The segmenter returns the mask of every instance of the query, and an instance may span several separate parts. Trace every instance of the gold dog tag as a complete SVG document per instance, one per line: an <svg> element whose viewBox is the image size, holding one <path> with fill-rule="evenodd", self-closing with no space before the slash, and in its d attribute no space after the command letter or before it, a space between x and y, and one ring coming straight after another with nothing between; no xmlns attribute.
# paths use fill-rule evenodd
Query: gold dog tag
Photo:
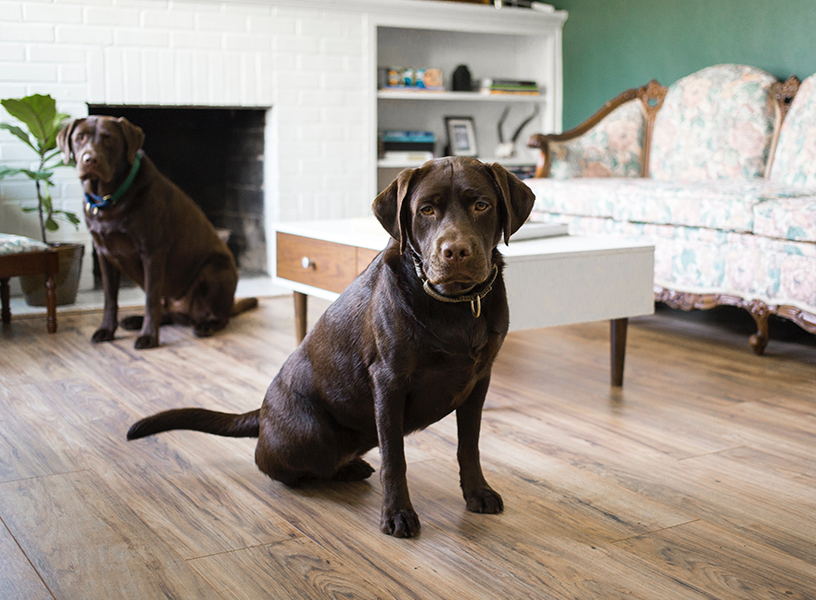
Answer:
<svg viewBox="0 0 816 600"><path fill-rule="evenodd" d="M93 215L96 216L98 213L98 207L94 207L93 211Z"/></svg>

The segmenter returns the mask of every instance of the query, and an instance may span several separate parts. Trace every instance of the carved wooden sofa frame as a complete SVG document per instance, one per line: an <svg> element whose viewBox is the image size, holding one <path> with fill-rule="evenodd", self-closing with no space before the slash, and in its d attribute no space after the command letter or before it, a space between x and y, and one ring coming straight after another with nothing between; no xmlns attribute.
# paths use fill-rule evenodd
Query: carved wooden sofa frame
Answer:
<svg viewBox="0 0 816 600"><path fill-rule="evenodd" d="M706 310L720 306L737 306L749 312L756 322L757 332L748 339L755 354L762 355L769 340L769 318L773 314L791 321L810 333L816 334L816 315L793 306L769 304L757 299L747 300L738 296L717 293L705 294L692 293L669 289L655 285L655 301L664 303L670 307L687 311L696 310ZM652 79L647 85L626 90L605 104L591 117L576 127L561 134L536 134L530 137L527 146L540 149L535 175L536 178L549 176L552 161L549 143L567 141L580 137L594 127L617 108L637 98L642 104L646 121L640 177L649 177L649 162L654 124L669 89ZM774 103L774 110L778 111L779 121L771 148L775 148L779 130L801 82L797 77L792 76L783 82L777 82L772 85L768 101ZM773 160L773 153L769 158L766 169L766 177L770 170Z"/></svg>

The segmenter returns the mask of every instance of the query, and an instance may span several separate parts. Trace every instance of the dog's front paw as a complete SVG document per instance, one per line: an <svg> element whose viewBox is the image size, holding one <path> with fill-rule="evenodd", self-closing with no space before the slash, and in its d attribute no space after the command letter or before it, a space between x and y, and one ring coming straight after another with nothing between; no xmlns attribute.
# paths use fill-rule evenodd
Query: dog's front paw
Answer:
<svg viewBox="0 0 816 600"><path fill-rule="evenodd" d="M409 538L417 536L421 528L418 516L412 508L397 510L390 511L383 509L380 528L383 533L399 538Z"/></svg>
<svg viewBox="0 0 816 600"><path fill-rule="evenodd" d="M138 337L133 347L138 350L159 347L159 341L157 336L153 336L149 335L143 335Z"/></svg>
<svg viewBox="0 0 816 600"><path fill-rule="evenodd" d="M124 329L128 331L136 331L141 330L143 325L144 317L140 315L135 315L124 318L120 322L120 326Z"/></svg>
<svg viewBox="0 0 816 600"><path fill-rule="evenodd" d="M104 327L100 327L102 328L97 329L92 336L92 343L99 343L106 342L114 340L114 331Z"/></svg>
<svg viewBox="0 0 816 600"><path fill-rule="evenodd" d="M501 497L498 493L488 486L464 494L467 510L473 512L487 514L495 514L503 511L503 501Z"/></svg>

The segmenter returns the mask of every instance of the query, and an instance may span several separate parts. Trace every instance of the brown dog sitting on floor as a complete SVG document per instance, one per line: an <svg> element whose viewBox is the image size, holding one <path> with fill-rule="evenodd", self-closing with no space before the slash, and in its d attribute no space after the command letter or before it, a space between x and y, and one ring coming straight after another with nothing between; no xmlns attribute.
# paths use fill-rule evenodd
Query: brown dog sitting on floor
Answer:
<svg viewBox="0 0 816 600"><path fill-rule="evenodd" d="M230 317L258 305L256 298L234 301L238 272L232 254L198 206L180 189L162 174L141 150L144 132L123 118L91 117L73 121L58 134L57 142L66 163L74 159L85 190L85 220L93 239L101 271L105 300L103 322L91 339L95 343L113 340L117 326L118 294L121 271L146 291L145 315L126 318L121 323L126 330L141 330L135 344L137 350L159 346L159 325L172 323L192 325L197 336L207 336L225 327Z"/></svg>
<svg viewBox="0 0 816 600"><path fill-rule="evenodd" d="M428 426L456 410L460 480L468 511L496 514L504 508L501 497L486 482L481 469L478 446L482 408L490 380L492 365L508 329L509 315L498 243L516 231L529 215L535 198L529 188L498 164L485 165L471 158L447 158L429 162L420 168L405 171L374 201L373 212L393 239L364 272L332 304L274 378L259 410L237 415L192 408L166 411L136 422L127 433L130 440L173 429L186 429L233 437L259 437L255 457L258 467L272 478L290 485L309 479L362 480L374 471L361 457L375 445L381 448L383 497L381 530L398 537L413 537L421 527L408 495L403 436Z"/></svg>

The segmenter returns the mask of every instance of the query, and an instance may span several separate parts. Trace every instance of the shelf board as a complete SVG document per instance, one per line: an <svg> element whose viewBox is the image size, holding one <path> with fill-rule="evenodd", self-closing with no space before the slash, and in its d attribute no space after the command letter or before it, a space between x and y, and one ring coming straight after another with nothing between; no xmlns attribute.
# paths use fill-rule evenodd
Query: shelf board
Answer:
<svg viewBox="0 0 816 600"><path fill-rule="evenodd" d="M427 91L404 91L378 90L377 95L378 99L432 101L464 101L487 102L544 102L547 97L542 94L535 95L517 94L483 94L479 92Z"/></svg>

